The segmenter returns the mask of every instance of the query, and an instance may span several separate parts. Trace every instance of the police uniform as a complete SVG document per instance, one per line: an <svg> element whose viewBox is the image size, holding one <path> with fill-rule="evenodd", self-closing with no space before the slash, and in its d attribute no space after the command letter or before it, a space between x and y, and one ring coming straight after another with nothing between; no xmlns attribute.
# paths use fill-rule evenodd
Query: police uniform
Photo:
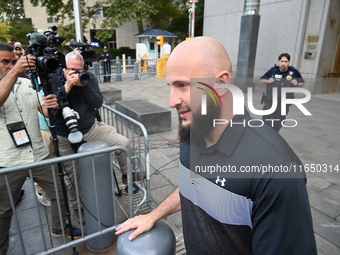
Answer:
<svg viewBox="0 0 340 255"><path fill-rule="evenodd" d="M108 51L106 51L101 52L98 58L98 60L102 60L103 62L103 68L104 82L110 82L111 76L111 62L112 56L110 52ZM103 49L107 49L106 47ZM107 59L106 60L106 61L103 60Z"/></svg>
<svg viewBox="0 0 340 255"><path fill-rule="evenodd" d="M273 88L277 88L277 93L278 101L276 110L272 114L263 116L263 121L268 125L274 128L278 133L282 126L281 124L283 120L287 117L285 115L281 115L281 87L292 87L291 80L296 79L298 83L304 82L303 78L298 70L292 66L288 66L288 70L284 72L280 71L279 66L274 66L263 75L260 79L267 79L274 78L275 82L266 85L266 94L264 98L264 106L263 110L271 109L273 98ZM294 93L287 93L286 98L294 98ZM290 105L286 105L286 115L288 114L289 109ZM268 120L276 119L276 121L268 121Z"/></svg>

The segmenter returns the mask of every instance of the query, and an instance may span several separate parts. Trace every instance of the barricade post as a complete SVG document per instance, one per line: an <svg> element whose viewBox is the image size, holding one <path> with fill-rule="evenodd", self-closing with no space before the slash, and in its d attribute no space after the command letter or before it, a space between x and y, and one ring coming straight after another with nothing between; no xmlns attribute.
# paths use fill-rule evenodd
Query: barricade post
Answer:
<svg viewBox="0 0 340 255"><path fill-rule="evenodd" d="M112 173L112 160L109 152L104 154L100 154L95 157L85 157L79 159L81 187L82 187L84 210L86 230L87 234L92 234L115 225L113 214L118 213L114 200L114 184L111 177ZM93 250L102 250L112 245L116 239L114 232L109 232L86 242L88 247ZM108 144L102 141L90 141L80 146L78 153L89 152L100 149L109 148ZM120 216L124 214L121 211Z"/></svg>
<svg viewBox="0 0 340 255"><path fill-rule="evenodd" d="M116 60L116 81L122 81L122 77L121 66L121 61L120 63L119 58L117 55Z"/></svg>

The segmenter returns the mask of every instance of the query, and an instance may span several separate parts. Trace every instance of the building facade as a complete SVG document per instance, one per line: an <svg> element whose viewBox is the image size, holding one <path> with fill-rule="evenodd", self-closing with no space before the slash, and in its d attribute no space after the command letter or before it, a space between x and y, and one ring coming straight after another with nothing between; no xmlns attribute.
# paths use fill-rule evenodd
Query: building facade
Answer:
<svg viewBox="0 0 340 255"><path fill-rule="evenodd" d="M60 21L55 18L51 18L48 16L48 12L47 8L38 6L34 7L30 2L30 0L24 0L24 6L25 14L26 18L31 18L34 26L38 32L43 32L50 29L48 28L53 25L58 26L61 24ZM135 49L139 39L133 36L138 33L137 23L134 20L115 29L115 33L112 35L112 39L108 41L109 48L131 47L131 49ZM91 19L87 28L83 31L83 35L87 38L88 42L95 41L95 29L93 26L94 23L96 28L99 28L102 20L105 18L104 7L102 7L95 16L95 19ZM93 8L96 0L87 0L87 8ZM69 22L65 22L65 24L74 23L74 20L70 20Z"/></svg>
<svg viewBox="0 0 340 255"><path fill-rule="evenodd" d="M340 41L339 37L340 21L340 0L261 0L259 4L259 9L260 21L254 70L254 78L258 78L277 62L277 58L280 53L286 52L291 55L291 64L297 68L305 79L312 80L304 85L313 93L320 93L324 92L326 77L339 76L340 72ZM244 14L245 1L237 0L205 0L204 25L204 35L213 37L221 41L228 51L234 67L236 67L239 47L241 19Z"/></svg>

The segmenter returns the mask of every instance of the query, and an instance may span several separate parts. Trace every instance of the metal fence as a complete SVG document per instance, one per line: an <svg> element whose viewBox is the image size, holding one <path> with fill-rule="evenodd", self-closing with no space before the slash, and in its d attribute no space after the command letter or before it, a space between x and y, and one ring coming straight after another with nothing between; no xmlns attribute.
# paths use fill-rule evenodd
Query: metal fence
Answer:
<svg viewBox="0 0 340 255"><path fill-rule="evenodd" d="M103 121L116 127L117 131L130 139L134 154L132 156L125 147L118 146L110 147L88 152L83 152L71 155L53 158L37 162L0 169L0 175L4 176L8 191L10 192L9 176L19 171L27 171L29 178L25 184L26 193L35 194L35 188L33 178L34 169L43 166L55 173L57 164L61 164L66 161L72 161L73 171L76 171L76 162L84 158L89 159L93 168L94 183L96 180L96 171L103 170L96 168L95 161L98 156L109 153L110 177L112 185L112 196L114 208L114 215L112 215L114 222L111 226L107 226L102 223L100 217L96 218L98 225L98 231L90 233L86 233L85 228L81 223L79 226L83 233L81 238L71 241L67 239L64 233L62 238L51 238L51 228L48 223L49 212L43 212L36 197L29 203L32 208L34 217L30 219L26 217L19 217L20 213L17 209L15 202L12 196L9 197L13 211L12 222L16 233L11 233L9 254L53 254L57 252L61 252L66 249L75 249L76 245L92 240L114 231L119 223L121 223L120 219L134 216L142 207L152 208L152 203L150 197L150 178L149 155L149 147L148 136L145 128L142 124L119 112L105 105L99 111ZM127 154L128 189L124 192L123 196L117 195L117 191L123 187L116 181L120 174L119 166L115 158L115 150L119 150ZM28 221L33 221L36 225L34 228L34 239L27 239L28 235L23 234L27 227ZM146 179L142 180L132 179L132 172L146 172ZM83 205L85 210L87 210L82 200L83 196L78 195L78 184L76 180L74 183L77 195L78 203ZM95 201L96 206L94 210L99 215L104 206ZM62 221L60 202L59 203L57 191L58 208L60 220ZM58 174L53 174L53 178L55 183L59 180ZM96 184L93 190L87 192L92 192L98 197ZM140 188L138 193L134 194L133 186ZM122 212L123 215L117 215L117 212Z"/></svg>
<svg viewBox="0 0 340 255"><path fill-rule="evenodd" d="M134 214L138 211L143 204L147 204L148 207L152 208L152 201L150 195L150 158L149 154L151 147L149 140L147 131L143 124L120 112L106 105L102 105L102 106L99 110L102 121L116 128L118 133L119 133L130 139L130 140L134 155L132 156L132 160L134 163L135 170L134 168L134 173L146 173L146 179L142 182L139 180L141 182L134 183L144 192L144 197L140 203L135 204ZM118 163L114 163L115 167L119 168ZM142 184L145 186L140 186Z"/></svg>
<svg viewBox="0 0 340 255"><path fill-rule="evenodd" d="M112 80L120 81L125 78L132 78L136 80L142 80L144 76L154 76L165 77L165 68L164 64L161 70L159 64L157 69L157 63L163 62L162 63L166 63L167 59L155 59L143 58L139 60L129 58L127 59L122 59L118 58L111 60L111 73L110 75ZM92 63L93 71L97 77L100 83L104 81L103 68L103 61L99 61L98 63Z"/></svg>

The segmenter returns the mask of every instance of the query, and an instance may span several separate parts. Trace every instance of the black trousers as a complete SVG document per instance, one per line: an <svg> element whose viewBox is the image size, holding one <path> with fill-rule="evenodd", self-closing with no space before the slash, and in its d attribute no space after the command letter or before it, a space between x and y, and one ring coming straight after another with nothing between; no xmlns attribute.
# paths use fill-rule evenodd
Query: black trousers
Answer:
<svg viewBox="0 0 340 255"><path fill-rule="evenodd" d="M111 64L109 60L107 62L103 62L103 68L104 82L110 82L111 76Z"/></svg>

